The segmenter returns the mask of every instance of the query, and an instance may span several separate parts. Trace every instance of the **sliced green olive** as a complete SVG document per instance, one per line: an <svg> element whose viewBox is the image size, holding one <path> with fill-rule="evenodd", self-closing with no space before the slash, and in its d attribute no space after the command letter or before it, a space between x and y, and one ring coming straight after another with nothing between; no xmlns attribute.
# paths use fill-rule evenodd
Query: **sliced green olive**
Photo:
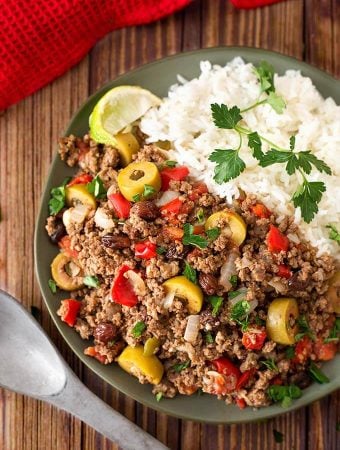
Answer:
<svg viewBox="0 0 340 450"><path fill-rule="evenodd" d="M122 167L125 167L132 162L132 156L137 153L140 147L138 141L135 136L131 133L120 133L114 136L116 141L115 147L118 149L120 156L120 160Z"/></svg>
<svg viewBox="0 0 340 450"><path fill-rule="evenodd" d="M143 196L145 185L151 186L155 191L155 193L159 192L161 185L161 178L157 167L154 163L142 161L130 164L119 172L117 180L120 191L125 198L130 201L135 201L136 196Z"/></svg>
<svg viewBox="0 0 340 450"><path fill-rule="evenodd" d="M244 221L240 215L235 212L231 211L224 210L214 213L207 218L205 225L206 230L217 227L221 228L221 224L225 224L230 230L231 234L231 238L234 243L239 246L245 240L247 231L247 227Z"/></svg>
<svg viewBox="0 0 340 450"><path fill-rule="evenodd" d="M79 289L83 287L83 275L81 267L77 263L74 259L68 256L64 253L59 253L52 262L51 267L51 273L54 280L59 288L67 291L71 291ZM72 275L72 271L71 266L73 265L77 270L77 275Z"/></svg>
<svg viewBox="0 0 340 450"><path fill-rule="evenodd" d="M329 287L326 296L332 307L335 313L338 315L340 314L340 271L337 271L329 281Z"/></svg>
<svg viewBox="0 0 340 450"><path fill-rule="evenodd" d="M80 203L87 206L91 209L96 209L96 200L94 196L87 191L86 185L82 184L77 184L72 186L67 187L65 192L66 202L68 206L74 206Z"/></svg>
<svg viewBox="0 0 340 450"><path fill-rule="evenodd" d="M286 298L278 298L272 301L268 309L266 325L268 337L275 342L284 345L291 345L295 343L295 336L298 331L297 320L299 313L297 301L293 298Z"/></svg>
<svg viewBox="0 0 340 450"><path fill-rule="evenodd" d="M135 347L127 346L119 356L117 361L121 368L130 374L138 377L139 373L140 374L144 375L147 379L149 383L154 384L158 384L161 380L164 372L164 368L161 362L155 355L147 356L144 355L144 347L140 345Z"/></svg>
<svg viewBox="0 0 340 450"><path fill-rule="evenodd" d="M195 314L199 313L202 307L203 303L203 294L201 289L195 284L190 281L184 276L177 276L164 281L163 285L167 294L171 292L176 296L187 300L188 306L188 310L190 314Z"/></svg>

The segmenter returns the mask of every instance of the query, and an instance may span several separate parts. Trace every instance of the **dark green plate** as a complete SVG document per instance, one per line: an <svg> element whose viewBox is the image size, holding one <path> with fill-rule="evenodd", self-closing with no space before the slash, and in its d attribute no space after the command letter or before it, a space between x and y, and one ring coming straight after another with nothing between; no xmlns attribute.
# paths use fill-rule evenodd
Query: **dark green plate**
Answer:
<svg viewBox="0 0 340 450"><path fill-rule="evenodd" d="M283 409L279 406L273 406L256 410L249 408L242 410L235 406L227 406L213 396L208 395L178 396L173 399L163 399L158 403L151 391L151 386L138 384L137 379L127 374L115 364L104 366L92 358L84 356L83 349L89 345L89 341L83 341L73 329L62 323L56 313L60 300L68 295L63 291L53 296L47 284L50 277L50 263L58 251L57 247L51 244L44 228L48 210L49 193L52 187L60 185L66 176L72 175L74 171L66 166L56 154L50 172L43 196L35 233L35 263L37 276L43 296L49 311L56 325L68 344L83 362L108 383L122 392L147 406L167 414L182 418L210 423L237 423L265 419L300 407L321 398L340 387L340 356L325 365L324 370L331 381L325 385L314 384L305 390L302 397L288 409ZM95 104L106 91L113 87L125 84L138 85L150 90L160 97L166 96L169 86L176 82L176 74L180 74L189 79L199 74L199 61L207 59L213 63L224 64L238 55L250 62L257 63L264 59L273 65L279 74L288 69L296 69L310 77L323 96L331 96L340 104L340 89L339 82L323 72L306 64L286 56L258 49L230 47L200 50L182 54L151 63L121 76L106 85L95 94L91 96L75 115L65 132L66 136L71 133L80 136L88 131L88 118Z"/></svg>

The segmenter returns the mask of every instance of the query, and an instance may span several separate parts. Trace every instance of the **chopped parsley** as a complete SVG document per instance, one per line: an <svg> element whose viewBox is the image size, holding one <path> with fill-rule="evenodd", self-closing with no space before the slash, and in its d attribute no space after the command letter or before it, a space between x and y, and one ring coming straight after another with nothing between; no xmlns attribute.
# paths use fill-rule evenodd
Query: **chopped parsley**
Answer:
<svg viewBox="0 0 340 450"><path fill-rule="evenodd" d="M275 361L272 359L268 359L264 361L261 361L261 365L262 364L268 368L266 369L268 369L274 372L279 372L278 366L277 366Z"/></svg>
<svg viewBox="0 0 340 450"><path fill-rule="evenodd" d="M187 368L190 366L191 362L192 361L188 360L187 361L183 363L179 363L172 366L172 370L173 370L178 373Z"/></svg>
<svg viewBox="0 0 340 450"><path fill-rule="evenodd" d="M340 233L338 232L336 227L331 224L329 224L325 227L329 229L330 229L329 235L329 239L333 240L338 243L339 246L340 244Z"/></svg>
<svg viewBox="0 0 340 450"><path fill-rule="evenodd" d="M295 341L297 342L303 338L305 335L314 341L316 340L316 339L314 334L310 328L306 318L304 314L297 319L297 321L300 332L295 335Z"/></svg>
<svg viewBox="0 0 340 450"><path fill-rule="evenodd" d="M231 284L234 289L237 285L238 281L238 276L236 275L232 275L229 279L229 281Z"/></svg>
<svg viewBox="0 0 340 450"><path fill-rule="evenodd" d="M146 184L144 185L143 198L146 199L150 197L155 194L156 191L154 187L150 185Z"/></svg>
<svg viewBox="0 0 340 450"><path fill-rule="evenodd" d="M289 347L285 350L285 357L288 359L293 359L295 356L295 348L291 346Z"/></svg>
<svg viewBox="0 0 340 450"><path fill-rule="evenodd" d="M199 208L196 213L196 217L199 223L203 223L205 219L205 217L203 208Z"/></svg>
<svg viewBox="0 0 340 450"><path fill-rule="evenodd" d="M134 195L133 194L132 200L135 202L139 202L141 199L141 197L139 193L138 193Z"/></svg>
<svg viewBox="0 0 340 450"><path fill-rule="evenodd" d="M273 433L274 437L276 443L282 443L283 441L283 437L284 437L283 433L282 433L275 429L273 429Z"/></svg>
<svg viewBox="0 0 340 450"><path fill-rule="evenodd" d="M193 234L194 227L191 224L187 223L183 226L184 235L182 239L183 244L186 245L193 245L199 248L206 248L208 244L207 240L203 237L202 236Z"/></svg>
<svg viewBox="0 0 340 450"><path fill-rule="evenodd" d="M146 328L146 324L142 321L138 321L134 326L131 332L134 338L138 338L142 335Z"/></svg>
<svg viewBox="0 0 340 450"><path fill-rule="evenodd" d="M89 193L95 196L96 199L102 199L106 197L107 192L100 177L97 174L96 177L90 182L86 185L86 187Z"/></svg>
<svg viewBox="0 0 340 450"><path fill-rule="evenodd" d="M232 307L230 315L230 319L238 324L242 327L242 331L246 331L248 327L249 323L249 317L250 305L248 301L246 300L240 300Z"/></svg>
<svg viewBox="0 0 340 450"><path fill-rule="evenodd" d="M217 227L216 227L206 230L206 234L209 239L211 240L215 240L220 234L220 229Z"/></svg>
<svg viewBox="0 0 340 450"><path fill-rule="evenodd" d="M244 291L238 290L236 291L230 291L228 294L228 299L232 300L233 299L240 295ZM246 293L247 292L244 292L244 297Z"/></svg>
<svg viewBox="0 0 340 450"><path fill-rule="evenodd" d="M289 407L291 404L293 399L301 398L302 394L301 389L297 386L293 384L290 385L281 386L277 385L272 385L268 388L267 392L270 398L275 402L281 402L281 407Z"/></svg>
<svg viewBox="0 0 340 450"><path fill-rule="evenodd" d="M165 166L172 168L176 166L177 164L177 162L176 161L168 160L164 162Z"/></svg>
<svg viewBox="0 0 340 450"><path fill-rule="evenodd" d="M183 274L187 279L193 283L197 283L197 275L196 271L190 264L185 261L185 267L183 273Z"/></svg>
<svg viewBox="0 0 340 450"><path fill-rule="evenodd" d="M328 377L318 368L314 362L311 362L311 363L308 369L308 372L311 378L315 381L320 384L324 384L329 382L330 381Z"/></svg>
<svg viewBox="0 0 340 450"><path fill-rule="evenodd" d="M205 340L207 344L212 344L214 343L214 339L211 333L211 331L210 333L209 331L205 333Z"/></svg>
<svg viewBox="0 0 340 450"><path fill-rule="evenodd" d="M162 400L163 394L162 392L158 392L155 397L156 397L156 401L159 402L160 402L161 398Z"/></svg>
<svg viewBox="0 0 340 450"><path fill-rule="evenodd" d="M217 316L219 312L223 302L223 297L217 296L208 296L207 299L211 304L212 306L212 316L215 317Z"/></svg>
<svg viewBox="0 0 340 450"><path fill-rule="evenodd" d="M86 276L83 278L83 282L86 286L95 288L99 287L100 283L98 277L94 276Z"/></svg>
<svg viewBox="0 0 340 450"><path fill-rule="evenodd" d="M161 246L160 246L156 248L156 252L159 256L160 255L166 252L166 248Z"/></svg>
<svg viewBox="0 0 340 450"><path fill-rule="evenodd" d="M66 178L63 182L61 186L53 188L51 191L51 196L48 204L49 208L49 211L51 215L55 215L63 209L65 205L66 186L70 179L71 178Z"/></svg>
<svg viewBox="0 0 340 450"><path fill-rule="evenodd" d="M52 293L55 294L57 291L57 287L56 283L53 279L49 279L48 284L49 287Z"/></svg>
<svg viewBox="0 0 340 450"><path fill-rule="evenodd" d="M334 326L333 327L330 331L329 336L325 339L324 340L325 343L333 342L337 342L339 340L340 336L340 318L338 317L335 322Z"/></svg>

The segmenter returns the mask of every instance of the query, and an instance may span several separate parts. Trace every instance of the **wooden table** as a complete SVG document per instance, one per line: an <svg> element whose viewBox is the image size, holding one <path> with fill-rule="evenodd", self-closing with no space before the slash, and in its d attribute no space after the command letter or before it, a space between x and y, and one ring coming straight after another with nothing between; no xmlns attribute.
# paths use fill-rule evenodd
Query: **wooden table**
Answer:
<svg viewBox="0 0 340 450"><path fill-rule="evenodd" d="M99 379L74 356L55 328L43 303L35 278L33 264L33 231L41 194L56 147L56 142L77 109L89 96L106 82L120 74L147 62L183 51L219 45L239 45L261 47L303 59L340 78L340 0L291 0L269 7L248 11L237 11L225 0L197 0L189 7L173 16L152 25L119 30L112 33L99 42L80 64L40 91L7 110L0 118L0 202L2 219L0 223L0 287L20 299L27 308L39 307L41 324L56 344L72 368L89 388L113 407L173 449L194 450L238 449L265 450L278 448L290 450L295 449L333 450L340 447L340 433L335 430L340 418L340 394L334 394L301 410L263 423L235 426L213 426L178 420L155 412L124 396ZM80 421L43 403L0 389L0 450L78 450L113 449L117 447ZM284 442L276 445L273 433L274 428L284 434Z"/></svg>

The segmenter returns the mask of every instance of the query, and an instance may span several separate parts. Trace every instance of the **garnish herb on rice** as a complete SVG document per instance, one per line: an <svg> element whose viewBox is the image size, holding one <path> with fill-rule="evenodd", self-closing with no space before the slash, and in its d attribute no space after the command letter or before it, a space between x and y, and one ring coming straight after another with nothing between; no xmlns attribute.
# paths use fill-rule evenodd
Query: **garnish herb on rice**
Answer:
<svg viewBox="0 0 340 450"><path fill-rule="evenodd" d="M329 224L325 227L329 229L330 229L329 234L329 239L333 240L338 243L339 246L340 244L340 232L338 232L337 228L333 225L331 224Z"/></svg>

